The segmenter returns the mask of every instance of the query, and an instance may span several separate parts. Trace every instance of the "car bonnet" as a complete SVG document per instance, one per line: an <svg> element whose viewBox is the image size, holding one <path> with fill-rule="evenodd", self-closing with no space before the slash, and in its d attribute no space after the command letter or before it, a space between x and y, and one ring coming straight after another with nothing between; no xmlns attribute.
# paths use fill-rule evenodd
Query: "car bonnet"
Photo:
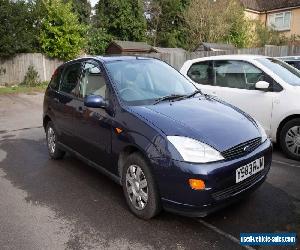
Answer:
<svg viewBox="0 0 300 250"><path fill-rule="evenodd" d="M166 135L172 135L183 136L195 139L205 143L213 147L221 152L247 141L261 136L259 131L253 119L237 109L229 105L210 98L193 98L172 102L164 102L156 105L140 106L134 106L130 107L132 111L140 116L147 122L152 124Z"/></svg>

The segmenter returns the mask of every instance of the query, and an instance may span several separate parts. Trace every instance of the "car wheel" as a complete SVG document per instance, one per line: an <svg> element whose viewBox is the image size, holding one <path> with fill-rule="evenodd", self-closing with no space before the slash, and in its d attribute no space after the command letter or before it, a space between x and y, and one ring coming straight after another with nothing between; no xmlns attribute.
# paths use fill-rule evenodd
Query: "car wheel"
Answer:
<svg viewBox="0 0 300 250"><path fill-rule="evenodd" d="M285 124L282 129L280 135L280 144L283 151L289 158L296 160L300 160L300 119L293 119Z"/></svg>
<svg viewBox="0 0 300 250"><path fill-rule="evenodd" d="M48 122L46 129L46 136L48 151L49 155L51 159L61 159L65 155L65 151L61 150L58 146L57 141L57 134L54 126L52 122Z"/></svg>
<svg viewBox="0 0 300 250"><path fill-rule="evenodd" d="M161 209L160 203L160 199L156 184L154 178L146 161L140 154L135 153L130 155L129 155L124 165L122 173L122 183L123 189L127 204L132 212L139 218L147 220L153 217L159 213Z"/></svg>

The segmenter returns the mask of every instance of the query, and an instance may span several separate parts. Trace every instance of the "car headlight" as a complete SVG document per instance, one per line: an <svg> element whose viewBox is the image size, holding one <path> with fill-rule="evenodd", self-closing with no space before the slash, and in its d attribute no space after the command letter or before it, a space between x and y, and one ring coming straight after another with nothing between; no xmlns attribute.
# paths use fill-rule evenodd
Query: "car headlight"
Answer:
<svg viewBox="0 0 300 250"><path fill-rule="evenodd" d="M260 132L262 139L262 143L266 141L268 137L264 129L260 123L256 121L257 126Z"/></svg>
<svg viewBox="0 0 300 250"><path fill-rule="evenodd" d="M224 157L216 150L208 145L196 140L190 138L178 136L167 136L168 140L173 144L182 157L184 161L196 163L205 163L219 161L224 159Z"/></svg>

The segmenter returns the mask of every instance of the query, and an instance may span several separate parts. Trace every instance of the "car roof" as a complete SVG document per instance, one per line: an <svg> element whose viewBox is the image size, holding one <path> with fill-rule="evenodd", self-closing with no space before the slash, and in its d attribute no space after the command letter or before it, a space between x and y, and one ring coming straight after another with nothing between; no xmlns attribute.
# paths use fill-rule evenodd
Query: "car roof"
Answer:
<svg viewBox="0 0 300 250"><path fill-rule="evenodd" d="M209 60L252 60L260 58L267 58L267 56L258 55L254 55L238 54L239 55L236 54L232 55L223 55L215 56L203 57L190 60L188 61L194 63L195 62Z"/></svg>
<svg viewBox="0 0 300 250"><path fill-rule="evenodd" d="M149 57L133 56L115 55L113 56L88 56L82 57L66 62L67 63L79 61L86 59L91 59L98 60L102 62L122 61L135 60L140 60L153 59L157 59L155 58Z"/></svg>
<svg viewBox="0 0 300 250"><path fill-rule="evenodd" d="M284 61L300 61L300 56L286 56L284 57L278 57L276 58Z"/></svg>

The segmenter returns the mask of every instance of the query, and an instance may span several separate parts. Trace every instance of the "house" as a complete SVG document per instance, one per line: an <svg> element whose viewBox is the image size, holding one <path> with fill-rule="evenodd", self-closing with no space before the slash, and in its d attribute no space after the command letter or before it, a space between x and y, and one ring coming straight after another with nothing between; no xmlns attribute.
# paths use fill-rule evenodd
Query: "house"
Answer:
<svg viewBox="0 0 300 250"><path fill-rule="evenodd" d="M300 37L300 0L240 0L245 9L246 16L253 20L260 20L266 27L270 27L278 31L283 32L286 36L290 36L295 35Z"/></svg>
<svg viewBox="0 0 300 250"><path fill-rule="evenodd" d="M144 42L139 42L125 41L113 40L108 46L106 50L106 54L110 54L110 55L114 54L127 55L143 53L150 53L152 48L151 46Z"/></svg>
<svg viewBox="0 0 300 250"><path fill-rule="evenodd" d="M204 51L219 51L234 50L235 48L235 46L231 44L212 43L203 42L194 50L195 52Z"/></svg>

